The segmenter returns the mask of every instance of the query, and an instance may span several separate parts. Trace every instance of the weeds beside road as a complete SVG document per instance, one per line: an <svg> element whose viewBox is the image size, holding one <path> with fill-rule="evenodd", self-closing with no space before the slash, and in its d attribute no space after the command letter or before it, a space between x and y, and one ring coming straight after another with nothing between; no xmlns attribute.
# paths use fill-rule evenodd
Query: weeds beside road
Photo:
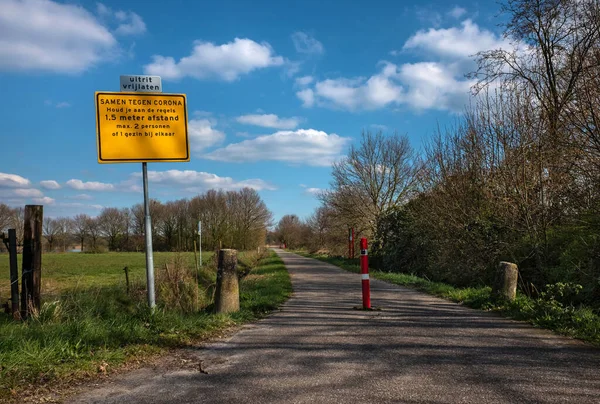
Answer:
<svg viewBox="0 0 600 404"><path fill-rule="evenodd" d="M43 308L35 317L25 322L14 322L8 315L0 314L0 400L20 394L23 390L60 379L62 384L70 379L110 372L128 363L143 361L165 352L167 348L184 346L198 342L216 335L228 328L260 317L282 304L291 293L291 282L282 261L271 251L260 259L247 254L239 254L246 274L240 284L240 312L229 315L214 315L211 309L212 287L217 274L213 265L202 267L197 289L197 310L186 310L175 300L168 305L161 301L159 290L168 286L158 284L162 265L177 265L176 258L185 264L188 272L195 272L192 253L157 254L157 308L153 314L146 306L143 272L143 254L128 253L116 254L81 254L45 255L42 277L52 288L48 295L42 287ZM133 278L131 291L127 295L122 268L129 264ZM179 298L190 299L182 288ZM7 275L7 271L1 263L0 273ZM163 299L173 299L174 293L169 293ZM208 254L202 261L210 262Z"/></svg>

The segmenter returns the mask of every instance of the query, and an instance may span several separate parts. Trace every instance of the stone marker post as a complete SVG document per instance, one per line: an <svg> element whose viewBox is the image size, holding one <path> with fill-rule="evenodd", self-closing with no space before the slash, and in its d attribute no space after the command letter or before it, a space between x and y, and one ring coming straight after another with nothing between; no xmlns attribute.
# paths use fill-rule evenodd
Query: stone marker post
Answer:
<svg viewBox="0 0 600 404"><path fill-rule="evenodd" d="M495 284L493 290L493 294L497 297L510 301L514 300L516 296L516 290L518 278L518 269L516 264L502 261L499 265L497 271Z"/></svg>
<svg viewBox="0 0 600 404"><path fill-rule="evenodd" d="M237 270L237 251L233 249L221 249L218 254L218 267L215 300L215 308L217 313L229 313L239 311L239 284Z"/></svg>

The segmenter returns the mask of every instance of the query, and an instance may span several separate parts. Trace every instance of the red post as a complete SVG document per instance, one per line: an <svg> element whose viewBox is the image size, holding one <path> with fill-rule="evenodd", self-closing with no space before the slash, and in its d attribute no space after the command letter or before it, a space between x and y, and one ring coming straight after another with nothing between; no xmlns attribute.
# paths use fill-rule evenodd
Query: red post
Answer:
<svg viewBox="0 0 600 404"><path fill-rule="evenodd" d="M371 309L370 292L369 270L368 267L368 245L366 237L362 237L360 241L360 255L361 272L362 282L362 287L363 309Z"/></svg>

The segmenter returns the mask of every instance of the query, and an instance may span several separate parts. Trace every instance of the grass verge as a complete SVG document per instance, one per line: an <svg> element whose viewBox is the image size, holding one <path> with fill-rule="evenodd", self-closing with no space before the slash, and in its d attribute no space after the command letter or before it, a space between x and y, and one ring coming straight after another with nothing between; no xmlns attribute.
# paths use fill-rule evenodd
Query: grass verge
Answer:
<svg viewBox="0 0 600 404"><path fill-rule="evenodd" d="M166 309L159 303L153 314L146 306L144 291L140 288L135 289L134 293L126 294L122 285L106 285L66 290L54 301L46 301L42 309L35 318L19 323L12 321L7 315L0 315L0 400L17 400L23 391L58 380L62 382L112 372L125 364L143 361L165 352L169 348L186 346L212 337L235 325L256 319L275 309L287 299L292 291L289 276L282 261L271 252L258 261L256 265L240 283L240 312L228 315L217 315L212 313L209 306L203 310L190 313Z"/></svg>
<svg viewBox="0 0 600 404"><path fill-rule="evenodd" d="M408 287L459 303L472 308L496 312L513 319L524 321L539 327L549 329L564 335L580 339L600 347L600 316L592 308L566 303L560 299L564 292L571 285L559 284L547 286L556 293L542 292L538 298L531 298L518 293L516 299L512 302L496 301L492 296L490 287L459 288L443 283L435 282L409 274L380 271L370 271L371 277L391 283ZM341 257L334 257L317 254L311 254L304 251L294 251L300 255L320 260L334 265L354 273L360 273L360 267L357 259L352 260Z"/></svg>

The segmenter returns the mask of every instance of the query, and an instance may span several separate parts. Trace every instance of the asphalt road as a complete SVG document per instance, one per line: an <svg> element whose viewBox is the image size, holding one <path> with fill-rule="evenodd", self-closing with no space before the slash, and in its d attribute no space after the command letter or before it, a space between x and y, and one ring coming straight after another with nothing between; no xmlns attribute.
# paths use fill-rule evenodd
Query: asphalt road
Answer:
<svg viewBox="0 0 600 404"><path fill-rule="evenodd" d="M393 402L414 403L600 403L600 349L488 313L473 310L411 290L371 280L373 305L382 307L381 311L366 312L352 308L361 304L360 275L348 273L324 263L277 250L292 275L294 295L279 311L259 322L245 327L228 339L192 351L180 366L147 368L133 372L72 399L74 403L379 403Z"/></svg>

